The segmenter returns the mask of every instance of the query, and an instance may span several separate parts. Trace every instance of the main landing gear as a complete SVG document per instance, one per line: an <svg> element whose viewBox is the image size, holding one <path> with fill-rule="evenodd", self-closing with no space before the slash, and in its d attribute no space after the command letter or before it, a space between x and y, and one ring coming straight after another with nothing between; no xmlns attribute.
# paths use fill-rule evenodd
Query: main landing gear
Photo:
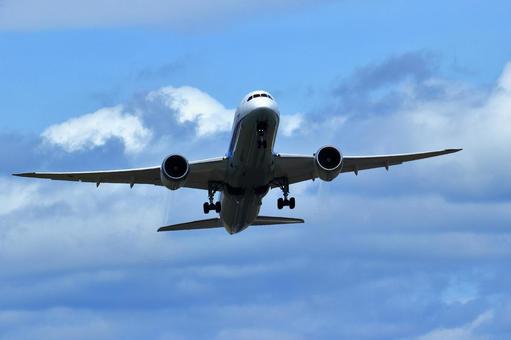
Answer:
<svg viewBox="0 0 511 340"><path fill-rule="evenodd" d="M288 199L289 193L289 186L288 179L286 178L282 178L277 181L277 183L282 191L283 193L284 198L279 198L277 202L277 205L278 209L282 209L283 207L287 206L291 209L294 209L296 204L294 196Z"/></svg>
<svg viewBox="0 0 511 340"><path fill-rule="evenodd" d="M256 130L257 128L257 136L258 138L257 142L257 146L259 149L262 148L266 149L267 147L267 140L266 142L265 136L267 128L267 123L265 122L258 122L257 125Z"/></svg>
<svg viewBox="0 0 511 340"><path fill-rule="evenodd" d="M219 201L215 203L214 202L214 195L215 195L217 191L221 189L222 185L217 183L209 183L208 188L208 194L209 202L205 202L203 205L203 210L205 214L208 214L209 212L214 210L217 214L221 212L221 202Z"/></svg>

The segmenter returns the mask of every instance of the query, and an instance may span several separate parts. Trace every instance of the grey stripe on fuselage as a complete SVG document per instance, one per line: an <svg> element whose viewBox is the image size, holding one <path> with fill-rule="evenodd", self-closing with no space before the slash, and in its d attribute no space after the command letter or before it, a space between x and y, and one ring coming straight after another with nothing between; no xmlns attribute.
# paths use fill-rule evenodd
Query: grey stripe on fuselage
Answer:
<svg viewBox="0 0 511 340"><path fill-rule="evenodd" d="M259 213L263 198L269 190L269 185L273 178L273 148L279 123L279 112L277 104L267 92L261 91L255 91L246 96L236 111L231 142L227 156L229 160L227 182L221 195L222 209L220 216L227 231L232 234L244 230L255 220ZM266 125L264 137L267 148L261 147L258 143L259 137L257 133L257 127L262 121ZM254 94L264 94L267 96L260 96L253 98ZM252 96L251 101L246 100Z"/></svg>

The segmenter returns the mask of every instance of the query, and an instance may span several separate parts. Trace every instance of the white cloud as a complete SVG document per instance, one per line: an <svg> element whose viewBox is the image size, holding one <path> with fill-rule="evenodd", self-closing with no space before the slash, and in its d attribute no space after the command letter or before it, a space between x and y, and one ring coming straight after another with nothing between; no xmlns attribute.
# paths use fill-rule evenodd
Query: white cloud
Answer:
<svg viewBox="0 0 511 340"><path fill-rule="evenodd" d="M87 1L77 0L4 0L0 5L0 29L19 30L49 28L77 27L120 26L147 25L161 25L192 29L196 29L207 23L209 28L213 23L217 25L222 22L221 17L232 15L246 11L253 4L243 1L226 0L212 1L193 0L185 1L171 0L167 1L163 0L91 0ZM307 0L296 1L290 0L263 0L258 2L259 8L269 8L276 9L293 6L313 1Z"/></svg>
<svg viewBox="0 0 511 340"><path fill-rule="evenodd" d="M304 120L303 114L299 113L292 115L285 115L281 117L281 121L280 125L284 136L290 137L291 136L302 127Z"/></svg>
<svg viewBox="0 0 511 340"><path fill-rule="evenodd" d="M493 319L493 314L490 310L478 316L476 319L469 323L460 327L452 328L446 328L434 330L424 335L417 338L417 340L485 340L491 338L487 335L480 335L476 333L477 328Z"/></svg>
<svg viewBox="0 0 511 340"><path fill-rule="evenodd" d="M9 214L25 207L33 203L35 197L38 193L38 186L34 183L26 185L22 185L9 180L0 179L0 216Z"/></svg>
<svg viewBox="0 0 511 340"><path fill-rule="evenodd" d="M51 144L59 146L68 152L72 152L90 149L105 145L110 139L118 139L124 144L126 153L135 153L141 151L147 144L151 138L151 131L145 128L139 117L124 112L122 106L116 106L101 109L93 113L87 114L80 117L71 119L63 123L51 126L44 131L42 136L45 141Z"/></svg>
<svg viewBox="0 0 511 340"><path fill-rule="evenodd" d="M142 105L134 107L129 110L122 105L102 108L93 113L86 114L49 127L42 134L43 140L50 144L58 146L68 152L73 152L92 149L103 146L110 141L116 139L122 142L127 153L135 154L141 152L151 140L155 150L161 141L172 132L172 128L162 128L161 123L162 119L166 122L173 119L179 124L191 124L195 129L196 138L207 137L217 133L227 132L231 130L235 112L235 108L227 108L221 103L206 92L190 86L176 87L169 86L160 88L147 94ZM302 113L291 115L283 115L280 126L285 136L291 136L301 129L304 118Z"/></svg>
<svg viewBox="0 0 511 340"><path fill-rule="evenodd" d="M206 93L196 88L186 86L177 88L173 87L165 87L148 94L147 99L149 102L160 101L168 108L177 113L177 121L182 124L185 123L197 123L197 128L196 132L199 137L210 135L216 132L227 131L231 128L235 110L226 108L219 102Z"/></svg>
<svg viewBox="0 0 511 340"><path fill-rule="evenodd" d="M414 152L448 148L463 148L463 152L426 161L417 162L406 166L413 167L422 180L435 185L439 189L463 191L467 198L484 195L503 195L511 189L511 162L506 160L511 140L511 64L507 64L500 78L491 89L472 88L452 81L435 79L441 95L428 97L420 94L420 85L394 89L399 93L400 102L392 111L383 113L376 112L370 115L356 112L346 120L329 120L329 124L319 124L306 118L302 124L308 128L302 132L305 144L318 143L336 143L347 155L360 154L376 154ZM423 82L430 83L433 79L427 79Z"/></svg>

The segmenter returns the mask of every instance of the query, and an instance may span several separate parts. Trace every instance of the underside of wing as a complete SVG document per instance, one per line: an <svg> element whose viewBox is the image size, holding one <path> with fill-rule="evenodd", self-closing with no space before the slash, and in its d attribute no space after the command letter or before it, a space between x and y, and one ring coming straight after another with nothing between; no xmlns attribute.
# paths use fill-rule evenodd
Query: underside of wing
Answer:
<svg viewBox="0 0 511 340"><path fill-rule="evenodd" d="M275 178L287 178L290 185L291 184L296 183L317 178L315 174L315 160L313 156L303 155L291 155L277 154L274 159L275 171ZM271 185L274 187L277 185Z"/></svg>
<svg viewBox="0 0 511 340"><path fill-rule="evenodd" d="M213 182L224 183L226 180L226 172L228 164L228 160L226 156L198 161L190 162L190 172L183 187L199 189L208 190L208 183Z"/></svg>
<svg viewBox="0 0 511 340"><path fill-rule="evenodd" d="M343 164L341 172L355 172L356 175L361 170L384 167L386 168L406 162L439 156L457 152L462 149L446 149L444 150L417 153L399 154L390 155L368 156L347 156L343 158Z"/></svg>
<svg viewBox="0 0 511 340"><path fill-rule="evenodd" d="M119 170L102 171L82 172L35 172L14 174L15 176L24 177L57 180L68 181L89 182L98 184L105 183L124 183L132 185L137 184L146 184L161 185L160 172L160 167L152 167L148 168Z"/></svg>
<svg viewBox="0 0 511 340"><path fill-rule="evenodd" d="M364 170L381 167L386 168L406 162L444 155L460 151L462 149L445 149L435 151L415 153L386 155L368 156L344 156L342 166L341 172L353 172L357 175L360 170ZM314 156L298 155L285 155L277 154L274 159L275 167L275 178L287 178L290 185L291 184L318 178L317 169ZM272 185L273 188L278 185Z"/></svg>
<svg viewBox="0 0 511 340"><path fill-rule="evenodd" d="M132 186L136 184L149 184L161 186L162 185L160 172L161 166L155 166L146 168L101 171L79 172L31 172L14 174L15 176L24 177L45 179L96 183L97 186L103 183L121 183L128 184ZM225 182L225 170L227 166L227 161L225 157L219 157L205 160L189 162L189 172L183 187L208 190L208 182Z"/></svg>

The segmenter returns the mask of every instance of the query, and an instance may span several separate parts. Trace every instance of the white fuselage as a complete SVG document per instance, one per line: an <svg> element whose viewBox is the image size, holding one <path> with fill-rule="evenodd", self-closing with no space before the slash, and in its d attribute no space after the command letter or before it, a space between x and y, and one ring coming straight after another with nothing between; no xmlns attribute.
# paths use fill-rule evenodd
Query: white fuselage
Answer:
<svg viewBox="0 0 511 340"><path fill-rule="evenodd" d="M255 91L246 96L236 111L233 126L232 137L227 156L229 161L228 168L228 180L221 195L222 209L220 217L227 231L232 234L244 230L255 220L259 213L263 198L269 191L273 177L273 150L275 139L279 124L279 112L277 104L269 93L262 91Z"/></svg>

